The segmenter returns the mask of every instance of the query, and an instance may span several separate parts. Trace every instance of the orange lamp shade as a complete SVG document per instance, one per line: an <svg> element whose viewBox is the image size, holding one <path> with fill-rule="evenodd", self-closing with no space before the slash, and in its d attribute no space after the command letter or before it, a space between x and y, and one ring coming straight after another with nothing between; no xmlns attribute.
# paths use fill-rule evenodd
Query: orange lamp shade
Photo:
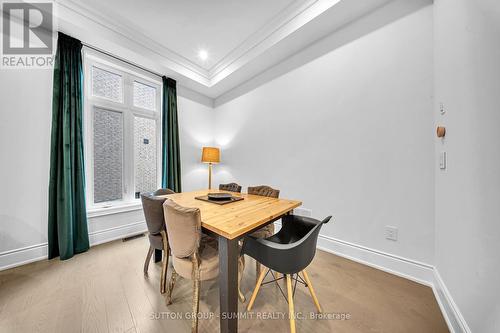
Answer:
<svg viewBox="0 0 500 333"><path fill-rule="evenodd" d="M201 161L205 163L219 163L220 161L220 152L219 148L213 147L203 147L202 153L202 157Z"/></svg>

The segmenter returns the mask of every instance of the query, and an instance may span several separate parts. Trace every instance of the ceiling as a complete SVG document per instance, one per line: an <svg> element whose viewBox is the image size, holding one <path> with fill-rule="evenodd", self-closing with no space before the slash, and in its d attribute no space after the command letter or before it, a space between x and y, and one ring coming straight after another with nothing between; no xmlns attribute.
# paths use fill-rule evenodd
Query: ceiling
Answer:
<svg viewBox="0 0 500 333"><path fill-rule="evenodd" d="M210 0L190 0L186 1L172 0L147 0L143 1L131 0L83 0L82 2L90 8L99 12L110 21L116 21L137 31L176 53L187 60L205 69L209 70L233 50L293 2L293 0ZM197 54L202 48L210 54L206 61L200 59Z"/></svg>
<svg viewBox="0 0 500 333"><path fill-rule="evenodd" d="M94 47L148 69L176 79L178 84L213 101L229 93L264 72L307 48L313 44L372 12L377 12L387 7L387 11L397 12L401 16L410 9L415 10L432 2L432 0L241 0L143 0L55 0L58 29L73 36ZM208 51L208 58L204 61L197 56L200 50Z"/></svg>

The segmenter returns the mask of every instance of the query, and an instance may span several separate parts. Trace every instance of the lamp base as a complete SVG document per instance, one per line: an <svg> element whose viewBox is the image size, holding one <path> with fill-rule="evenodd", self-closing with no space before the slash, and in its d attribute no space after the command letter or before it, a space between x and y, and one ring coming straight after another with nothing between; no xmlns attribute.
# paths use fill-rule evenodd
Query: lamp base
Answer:
<svg viewBox="0 0 500 333"><path fill-rule="evenodd" d="M208 189L211 190L212 174L212 163L209 163L208 166Z"/></svg>

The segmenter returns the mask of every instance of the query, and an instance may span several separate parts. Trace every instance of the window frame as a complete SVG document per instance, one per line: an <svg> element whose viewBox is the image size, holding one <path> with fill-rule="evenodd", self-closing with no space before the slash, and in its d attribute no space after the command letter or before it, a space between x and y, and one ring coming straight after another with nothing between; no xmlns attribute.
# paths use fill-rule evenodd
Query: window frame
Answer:
<svg viewBox="0 0 500 333"><path fill-rule="evenodd" d="M157 188L161 187L161 169L162 151L161 147L162 101L162 82L160 78L139 68L94 50L84 47L82 53L84 69L84 107L83 130L85 162L87 211L98 214L99 211L108 210L114 212L120 208L129 209L140 205L140 199L135 199L135 166L136 162L134 151L134 118L139 117L151 119L156 121L156 148ZM96 108L122 113L123 117L122 191L122 199L98 203L94 203L94 160L93 121L94 113ZM95 67L121 75L122 81L122 102L117 102L101 96L93 96L92 81L92 68ZM151 110L134 106L133 100L134 86L134 81L156 88L155 110Z"/></svg>

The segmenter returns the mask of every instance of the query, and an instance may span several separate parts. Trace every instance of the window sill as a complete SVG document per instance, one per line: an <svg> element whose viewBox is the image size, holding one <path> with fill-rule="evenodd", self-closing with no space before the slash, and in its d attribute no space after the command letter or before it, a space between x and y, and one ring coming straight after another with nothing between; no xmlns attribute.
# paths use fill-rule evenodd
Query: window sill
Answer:
<svg viewBox="0 0 500 333"><path fill-rule="evenodd" d="M87 212L87 218L90 218L102 216L127 212L134 211L142 209L142 205L140 201L136 201L138 202L133 202L125 204L115 206L107 207L101 207L90 209Z"/></svg>

